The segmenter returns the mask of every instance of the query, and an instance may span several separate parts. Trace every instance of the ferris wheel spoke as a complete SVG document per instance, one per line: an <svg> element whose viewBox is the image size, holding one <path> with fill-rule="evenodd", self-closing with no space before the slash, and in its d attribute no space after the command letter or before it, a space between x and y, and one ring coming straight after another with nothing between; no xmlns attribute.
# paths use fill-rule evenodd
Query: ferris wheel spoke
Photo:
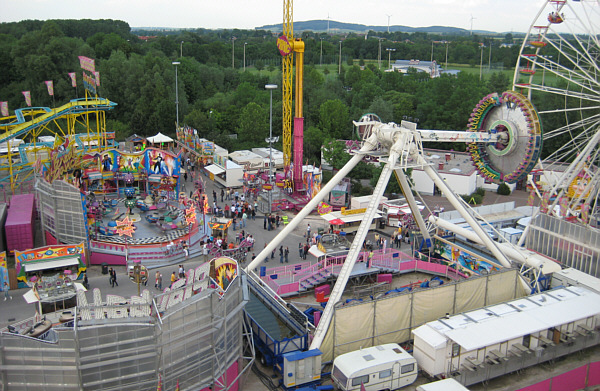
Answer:
<svg viewBox="0 0 600 391"><path fill-rule="evenodd" d="M577 91L561 89L562 88L548 86L544 86L533 84L524 87L533 91L538 91L555 94L555 95L564 96L568 97L592 102L600 102L600 96L597 94L585 94Z"/></svg>

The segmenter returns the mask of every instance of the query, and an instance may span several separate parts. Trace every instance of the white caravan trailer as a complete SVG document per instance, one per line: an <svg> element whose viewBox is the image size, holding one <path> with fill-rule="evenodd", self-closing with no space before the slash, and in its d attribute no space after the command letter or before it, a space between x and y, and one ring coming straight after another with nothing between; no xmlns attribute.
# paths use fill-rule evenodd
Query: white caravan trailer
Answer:
<svg viewBox="0 0 600 391"><path fill-rule="evenodd" d="M367 391L372 391L385 389L394 390L411 384L417 379L417 363L415 359L397 344L392 343L372 347L351 352L338 356L334 361L334 366L332 374L332 379L338 388L345 391L360 390L362 383Z"/></svg>

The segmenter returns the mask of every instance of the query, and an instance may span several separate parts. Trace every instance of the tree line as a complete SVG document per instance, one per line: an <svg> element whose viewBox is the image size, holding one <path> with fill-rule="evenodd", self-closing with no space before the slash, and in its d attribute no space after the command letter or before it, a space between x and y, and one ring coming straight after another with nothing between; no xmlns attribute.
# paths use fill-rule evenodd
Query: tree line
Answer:
<svg viewBox="0 0 600 391"><path fill-rule="evenodd" d="M94 57L100 76L99 95L117 103L117 108L108 114L107 130L116 132L119 141L134 133L149 137L159 132L175 136L175 66L171 63L178 60L177 76L180 123L196 128L200 135L232 150L263 146L269 131L269 92L264 89L265 84L277 84L281 87L273 93L273 134L280 134L282 127L281 76L280 55L275 44L278 34L262 30L227 30L133 31L125 22L113 20L65 20L29 21L0 24L0 70L0 100L9 102L10 109L26 106L20 91L30 90L34 106L51 106L53 101L46 91L45 80L54 80L54 98L57 106L71 99L84 96L78 56ZM346 35L303 32L302 37L306 43L304 81L304 148L306 162L320 164L321 145L336 139L354 137L352 121L367 113L375 113L385 122L400 122L403 118L418 121L420 127L431 129L465 129L470 112L482 97L492 91L501 92L509 88L510 82L504 72L492 73L480 80L477 74L465 72L433 79L422 73L410 72L406 75L381 70L377 63L380 42L384 48L394 46L396 58L429 60L432 49L438 62L445 61L445 46L433 41L449 41L449 62L479 65L481 41L498 43L512 41L512 37L434 36L421 33L380 33L376 36L350 34ZM518 53L518 45L492 51L493 60L513 67ZM72 88L68 72L77 72L78 87ZM243 51L247 59L252 59L252 67L243 65ZM338 73L340 42L343 62Z"/></svg>

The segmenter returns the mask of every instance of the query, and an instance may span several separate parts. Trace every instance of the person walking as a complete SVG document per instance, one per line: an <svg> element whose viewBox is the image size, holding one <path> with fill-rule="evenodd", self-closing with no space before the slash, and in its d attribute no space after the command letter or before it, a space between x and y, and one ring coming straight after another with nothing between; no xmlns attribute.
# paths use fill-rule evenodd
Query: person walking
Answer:
<svg viewBox="0 0 600 391"><path fill-rule="evenodd" d="M248 217L246 212L245 211L242 215L242 227L246 228L247 217Z"/></svg>
<svg viewBox="0 0 600 391"><path fill-rule="evenodd" d="M171 276L171 289L173 285L177 279L176 273L174 270Z"/></svg>
<svg viewBox="0 0 600 391"><path fill-rule="evenodd" d="M109 283L114 289L113 275L113 271L112 267L110 267L108 273L109 271Z"/></svg>
<svg viewBox="0 0 600 391"><path fill-rule="evenodd" d="M4 301L6 301L8 299L12 300L12 298L9 293L10 288L7 282L8 281L4 281L3 287L4 295Z"/></svg>
<svg viewBox="0 0 600 391"><path fill-rule="evenodd" d="M162 289L162 273L160 273L158 274L157 283L157 288L160 292Z"/></svg>
<svg viewBox="0 0 600 391"><path fill-rule="evenodd" d="M87 289L89 290L89 281L87 275L88 274L84 272L83 282L83 286Z"/></svg>
<svg viewBox="0 0 600 391"><path fill-rule="evenodd" d="M112 276L113 288L116 284L117 287L119 285L117 281L117 277L116 270L114 269L112 269Z"/></svg>

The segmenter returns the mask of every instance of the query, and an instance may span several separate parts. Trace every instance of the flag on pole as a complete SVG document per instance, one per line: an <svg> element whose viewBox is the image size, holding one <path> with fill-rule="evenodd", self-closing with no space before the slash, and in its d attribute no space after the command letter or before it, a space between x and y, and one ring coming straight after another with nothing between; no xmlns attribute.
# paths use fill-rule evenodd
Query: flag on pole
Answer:
<svg viewBox="0 0 600 391"><path fill-rule="evenodd" d="M4 102L0 102L0 111L2 116L8 116L9 114L8 106L8 102L6 101L2 101Z"/></svg>
<svg viewBox="0 0 600 391"><path fill-rule="evenodd" d="M23 96L24 95L27 106L31 107L31 100L30 91L22 91Z"/></svg>
<svg viewBox="0 0 600 391"><path fill-rule="evenodd" d="M53 85L53 81L51 80L49 80L44 82L46 84L48 92L49 95L52 96L54 95Z"/></svg>
<svg viewBox="0 0 600 391"><path fill-rule="evenodd" d="M97 72L93 72L95 73L96 85L96 86L100 86L100 75L98 71L95 71Z"/></svg>
<svg viewBox="0 0 600 391"><path fill-rule="evenodd" d="M180 391L179 379L178 378L176 386L175 391Z"/></svg>
<svg viewBox="0 0 600 391"><path fill-rule="evenodd" d="M77 86L76 81L76 73L74 72L70 72L72 73L68 73L69 76L71 80L72 87L76 88L75 87Z"/></svg>
<svg viewBox="0 0 600 391"><path fill-rule="evenodd" d="M361 386L360 391L366 391L364 384L361 382Z"/></svg>

